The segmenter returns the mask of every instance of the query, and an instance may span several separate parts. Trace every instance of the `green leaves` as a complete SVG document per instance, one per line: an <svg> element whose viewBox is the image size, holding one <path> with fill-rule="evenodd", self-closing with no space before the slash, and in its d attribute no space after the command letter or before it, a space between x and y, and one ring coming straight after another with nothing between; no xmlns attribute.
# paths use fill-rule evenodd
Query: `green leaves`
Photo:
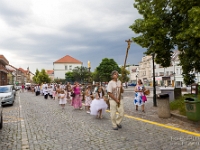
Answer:
<svg viewBox="0 0 200 150"><path fill-rule="evenodd" d="M43 68L40 72L37 68L36 71L34 78L33 76L33 81L38 84L45 83L43 82L50 83L51 80L45 70Z"/></svg>
<svg viewBox="0 0 200 150"><path fill-rule="evenodd" d="M121 71L117 63L112 59L104 58L100 64L96 69L96 71L97 71L101 81L105 81L107 82L111 80L111 73L113 70L117 70L120 74L120 70Z"/></svg>
<svg viewBox="0 0 200 150"><path fill-rule="evenodd" d="M133 41L140 45L142 47L148 50L144 53L148 55L155 53L156 55L155 62L165 67L170 66L171 56L174 49L174 46L178 46L179 50L182 52L180 56L180 64L183 68L183 74L186 82L188 83L188 81L193 82L193 77L190 73L194 71L200 71L200 13L200 1L194 0L135 0L134 6L143 17L143 18L135 20L135 21L130 27L136 34L140 35L136 37L133 37Z"/></svg>

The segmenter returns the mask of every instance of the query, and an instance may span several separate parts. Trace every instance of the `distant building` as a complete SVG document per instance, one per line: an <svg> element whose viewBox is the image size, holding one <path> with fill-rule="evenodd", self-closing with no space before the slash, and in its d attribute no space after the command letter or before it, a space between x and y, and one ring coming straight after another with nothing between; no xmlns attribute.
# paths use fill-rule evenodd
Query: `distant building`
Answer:
<svg viewBox="0 0 200 150"><path fill-rule="evenodd" d="M152 70L152 56L145 56L141 58L143 59L142 60L139 64L139 74L138 78L142 80L145 85L149 85L151 80L152 80L152 72L151 74Z"/></svg>
<svg viewBox="0 0 200 150"><path fill-rule="evenodd" d="M67 55L63 57L54 62L53 62L54 78L55 79L65 79L65 73L68 72L72 71L75 67L81 67L83 63L80 61L68 55Z"/></svg>
<svg viewBox="0 0 200 150"><path fill-rule="evenodd" d="M54 70L46 70L47 75L48 75L52 82L54 79Z"/></svg>
<svg viewBox="0 0 200 150"><path fill-rule="evenodd" d="M139 66L137 65L133 65L135 66L129 66L128 69L129 73L130 71L129 78L129 82L133 83L137 83L137 79L139 78Z"/></svg>
<svg viewBox="0 0 200 150"><path fill-rule="evenodd" d="M7 76L8 80L8 84L16 84L16 76L17 68L16 68L9 64L10 65L6 65L6 68L8 71L9 72Z"/></svg>
<svg viewBox="0 0 200 150"><path fill-rule="evenodd" d="M8 84L7 73L8 75L8 70L6 69L6 65L10 64L9 63L9 61L2 55L0 55L0 85L4 85Z"/></svg>

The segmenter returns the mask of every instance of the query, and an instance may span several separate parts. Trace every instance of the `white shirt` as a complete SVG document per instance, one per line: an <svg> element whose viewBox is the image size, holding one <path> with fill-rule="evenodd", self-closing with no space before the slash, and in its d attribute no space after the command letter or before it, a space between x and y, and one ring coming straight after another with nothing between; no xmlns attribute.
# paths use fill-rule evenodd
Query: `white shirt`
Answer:
<svg viewBox="0 0 200 150"><path fill-rule="evenodd" d="M47 95L48 93L48 89L46 87L43 91L44 95Z"/></svg>
<svg viewBox="0 0 200 150"><path fill-rule="evenodd" d="M120 93L121 83L121 81L119 80L116 81L112 80L110 81L109 82L107 88L107 92L110 93L112 93L116 99L117 98L118 98Z"/></svg>

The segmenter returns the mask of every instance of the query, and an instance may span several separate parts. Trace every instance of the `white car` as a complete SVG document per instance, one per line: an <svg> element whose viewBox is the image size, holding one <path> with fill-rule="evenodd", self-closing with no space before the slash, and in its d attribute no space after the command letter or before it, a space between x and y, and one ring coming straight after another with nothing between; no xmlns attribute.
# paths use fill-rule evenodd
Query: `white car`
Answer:
<svg viewBox="0 0 200 150"><path fill-rule="evenodd" d="M0 86L0 94L1 106L8 105L13 105L15 98L16 92L13 85L6 85L4 86Z"/></svg>

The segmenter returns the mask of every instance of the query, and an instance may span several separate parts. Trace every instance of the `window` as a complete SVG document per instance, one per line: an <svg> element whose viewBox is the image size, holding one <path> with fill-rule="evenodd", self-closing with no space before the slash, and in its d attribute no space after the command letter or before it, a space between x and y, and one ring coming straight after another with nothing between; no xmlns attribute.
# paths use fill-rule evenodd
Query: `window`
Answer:
<svg viewBox="0 0 200 150"><path fill-rule="evenodd" d="M66 64L65 69L66 70L68 70L68 66Z"/></svg>
<svg viewBox="0 0 200 150"><path fill-rule="evenodd" d="M176 74L179 75L179 71L180 70L176 69Z"/></svg>
<svg viewBox="0 0 200 150"><path fill-rule="evenodd" d="M70 65L69 68L69 70L72 70L72 65Z"/></svg>
<svg viewBox="0 0 200 150"><path fill-rule="evenodd" d="M180 74L182 74L182 69L180 69Z"/></svg>

